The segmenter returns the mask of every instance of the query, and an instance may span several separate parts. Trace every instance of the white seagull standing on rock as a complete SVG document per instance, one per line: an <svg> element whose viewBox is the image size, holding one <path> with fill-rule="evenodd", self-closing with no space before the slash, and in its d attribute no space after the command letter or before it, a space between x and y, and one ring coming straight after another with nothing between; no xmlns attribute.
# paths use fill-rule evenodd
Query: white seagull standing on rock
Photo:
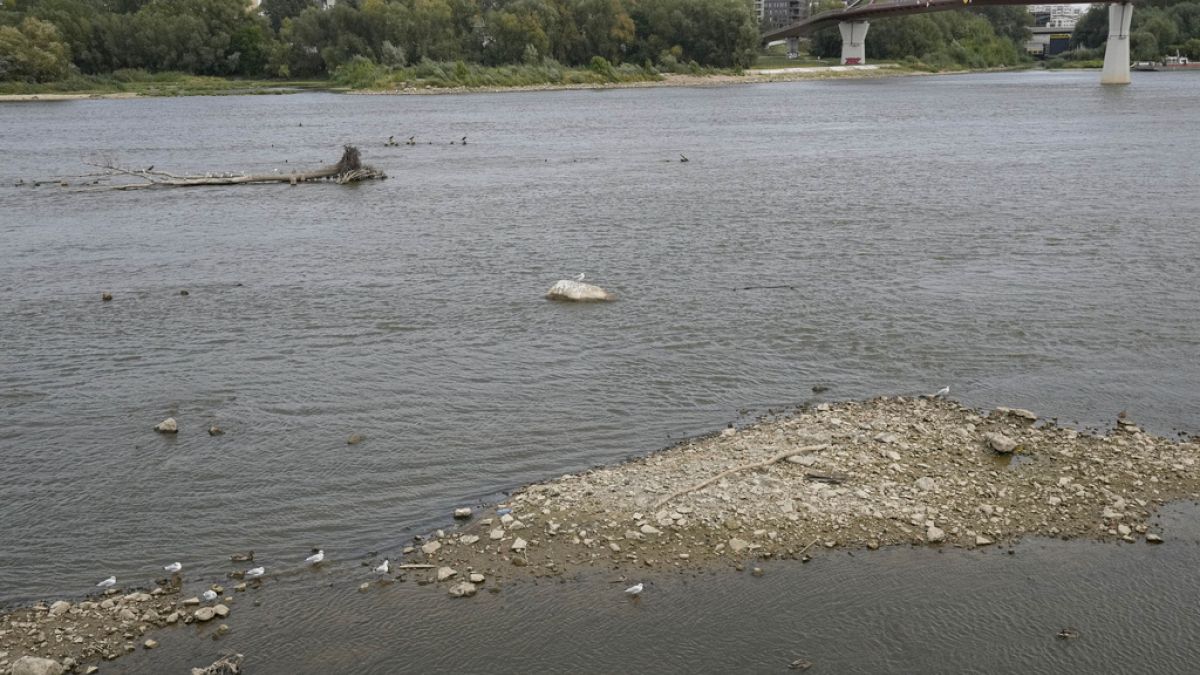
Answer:
<svg viewBox="0 0 1200 675"><path fill-rule="evenodd" d="M182 570L182 564L179 562L174 562L163 567L166 572L174 574Z"/></svg>
<svg viewBox="0 0 1200 675"><path fill-rule="evenodd" d="M202 600L209 602L214 601L217 597L217 593L210 589L204 592L201 596Z"/></svg>
<svg viewBox="0 0 1200 675"><path fill-rule="evenodd" d="M374 568L374 572L382 574L387 574L390 569L389 559L385 559L380 565Z"/></svg>
<svg viewBox="0 0 1200 675"><path fill-rule="evenodd" d="M316 565L320 563L324 560L325 555L324 554L323 549L319 549L313 554L309 556L305 559L305 562L311 565Z"/></svg>
<svg viewBox="0 0 1200 675"><path fill-rule="evenodd" d="M934 394L933 393L933 398L942 398L948 395L950 391L949 385L939 390Z"/></svg>
<svg viewBox="0 0 1200 675"><path fill-rule="evenodd" d="M249 570L245 573L245 577L250 579L262 577L265 573L265 568L260 566Z"/></svg>
<svg viewBox="0 0 1200 675"><path fill-rule="evenodd" d="M640 595L644 588L643 583L639 582L639 583L624 590L624 592L628 595L635 597Z"/></svg>
<svg viewBox="0 0 1200 675"><path fill-rule="evenodd" d="M110 588L116 585L117 581L115 576L110 576L110 577L98 583L96 586L100 588Z"/></svg>

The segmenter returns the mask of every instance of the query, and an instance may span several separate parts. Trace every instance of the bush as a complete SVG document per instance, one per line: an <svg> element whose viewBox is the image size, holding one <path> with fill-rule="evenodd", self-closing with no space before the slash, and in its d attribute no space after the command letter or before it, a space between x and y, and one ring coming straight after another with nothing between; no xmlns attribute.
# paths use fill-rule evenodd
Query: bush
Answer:
<svg viewBox="0 0 1200 675"><path fill-rule="evenodd" d="M340 85L358 89L374 87L382 77L387 73L370 59L363 56L355 56L348 62L338 67L334 72L333 79Z"/></svg>

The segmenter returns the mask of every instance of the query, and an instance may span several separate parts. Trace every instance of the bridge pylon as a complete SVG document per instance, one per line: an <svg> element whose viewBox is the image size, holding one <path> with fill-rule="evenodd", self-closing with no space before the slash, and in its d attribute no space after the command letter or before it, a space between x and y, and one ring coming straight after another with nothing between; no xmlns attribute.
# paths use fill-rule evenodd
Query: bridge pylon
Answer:
<svg viewBox="0 0 1200 675"><path fill-rule="evenodd" d="M1105 48L1104 63L1101 78L1101 84L1129 84L1131 80L1130 75L1130 48L1129 37L1133 8L1131 3L1111 3L1109 7L1109 33Z"/></svg>
<svg viewBox="0 0 1200 675"><path fill-rule="evenodd" d="M841 64L846 65L860 65L866 63L865 50L865 40L869 26L869 21L863 20L859 21L843 21L838 24L842 40Z"/></svg>

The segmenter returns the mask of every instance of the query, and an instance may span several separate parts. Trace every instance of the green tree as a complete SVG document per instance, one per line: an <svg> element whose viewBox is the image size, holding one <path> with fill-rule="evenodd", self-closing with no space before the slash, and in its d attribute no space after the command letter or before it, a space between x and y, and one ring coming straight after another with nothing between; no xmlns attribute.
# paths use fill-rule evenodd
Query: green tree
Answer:
<svg viewBox="0 0 1200 675"><path fill-rule="evenodd" d="M65 78L70 69L69 49L53 24L31 17L26 17L18 27L0 26L0 80L10 80L32 82L45 82Z"/></svg>
<svg viewBox="0 0 1200 675"><path fill-rule="evenodd" d="M307 9L314 6L313 0L262 0L261 9L269 18L272 29L278 33L284 20L298 16Z"/></svg>

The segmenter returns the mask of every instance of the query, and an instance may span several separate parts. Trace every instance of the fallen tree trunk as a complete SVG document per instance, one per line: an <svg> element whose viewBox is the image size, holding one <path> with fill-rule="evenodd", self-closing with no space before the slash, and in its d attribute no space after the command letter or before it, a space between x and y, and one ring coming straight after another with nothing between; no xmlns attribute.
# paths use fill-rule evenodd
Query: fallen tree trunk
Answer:
<svg viewBox="0 0 1200 675"><path fill-rule="evenodd" d="M308 182L330 180L342 184L374 179L386 179L386 174L382 171L361 163L359 151L353 146L344 146L343 155L337 163L306 172L254 174L223 172L217 174L209 173L202 175L178 175L162 171L155 171L152 166L146 169L131 169L118 166L114 163L88 163L104 170L103 178L116 178L125 177L139 179L144 182L127 182L106 184L92 189L111 190L130 190L152 188L214 186L274 183L285 183L292 185ZM99 180L88 183L96 186Z"/></svg>

